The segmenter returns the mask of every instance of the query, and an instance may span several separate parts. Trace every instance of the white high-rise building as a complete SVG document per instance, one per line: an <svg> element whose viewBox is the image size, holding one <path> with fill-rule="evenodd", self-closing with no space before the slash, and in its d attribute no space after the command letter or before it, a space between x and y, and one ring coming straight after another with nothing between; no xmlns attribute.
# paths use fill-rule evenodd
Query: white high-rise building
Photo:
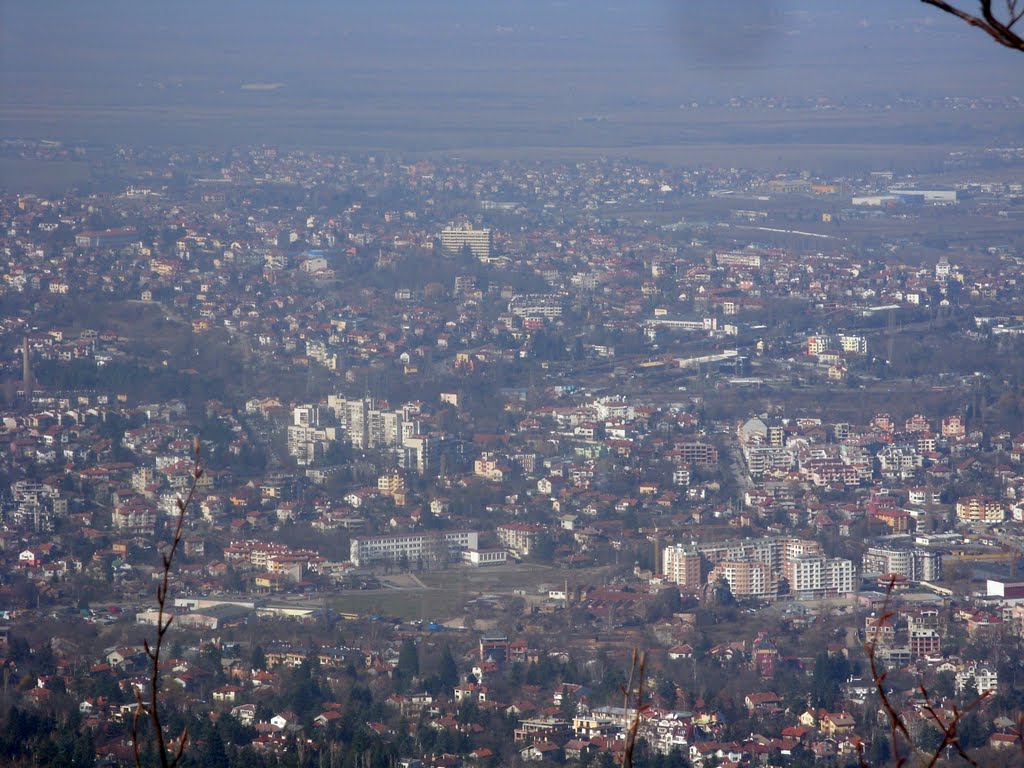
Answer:
<svg viewBox="0 0 1024 768"><path fill-rule="evenodd" d="M696 590L702 586L701 573L701 556L695 546L679 544L665 548L663 555L664 574L667 581L677 584L680 588Z"/></svg>
<svg viewBox="0 0 1024 768"><path fill-rule="evenodd" d="M797 554L789 560L787 576L792 594L800 595L847 594L854 591L854 569L852 561L842 558L828 558L820 554Z"/></svg>
<svg viewBox="0 0 1024 768"><path fill-rule="evenodd" d="M470 225L447 227L441 231L441 244L444 251L449 254L456 255L467 245L475 257L482 260L486 260L490 258L492 243L492 237L490 228L475 229Z"/></svg>

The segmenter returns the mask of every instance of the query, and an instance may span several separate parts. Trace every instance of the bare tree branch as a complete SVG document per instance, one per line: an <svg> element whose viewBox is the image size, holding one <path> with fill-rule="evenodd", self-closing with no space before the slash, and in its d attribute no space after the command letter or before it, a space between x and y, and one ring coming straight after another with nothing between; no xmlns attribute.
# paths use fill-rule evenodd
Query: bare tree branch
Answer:
<svg viewBox="0 0 1024 768"><path fill-rule="evenodd" d="M634 647L632 657L630 674L626 685L622 687L624 698L624 717L628 717L631 706L631 701L635 694L635 709L634 714L626 729L625 736L625 744L621 758L621 767L630 768L634 765L634 755L642 714L648 708L643 703L646 662L646 652L639 651Z"/></svg>
<svg viewBox="0 0 1024 768"><path fill-rule="evenodd" d="M871 675L882 707L889 721L890 731L890 745L895 766L899 768L906 763L906 757L901 755L901 736L908 743L912 743L912 739L902 717L890 700L885 688L887 672L880 669L878 655L878 643L882 625L897 615L890 607L895 584L895 575L890 580L886 592L886 597L882 607L881 614L876 621L870 642L866 642L863 647L868 658ZM863 764L863 755L860 760Z"/></svg>
<svg viewBox="0 0 1024 768"><path fill-rule="evenodd" d="M144 640L144 649L150 661L150 694L148 702L144 702L141 690L135 689L137 707L133 715L131 732L136 768L141 768L142 763L139 726L142 719L148 719L154 728L157 751L162 768L176 768L182 759L188 739L188 728L184 728L179 736L168 745L163 729L159 710L160 660L163 643L174 617L166 611L171 569L175 555L183 537L186 513L194 498L203 471L199 464L200 445L197 437L193 443L194 456L191 483L186 497L177 499L178 513L173 538L169 549L161 554L162 562L162 579L156 590L158 609L155 644L151 645L148 640Z"/></svg>
<svg viewBox="0 0 1024 768"><path fill-rule="evenodd" d="M923 709L938 727L944 736L941 743L935 750L927 764L927 768L932 768L937 765L943 754L950 746L956 749L962 759L972 766L978 768L979 764L965 752L959 740L958 727L964 716L981 704L991 695L991 691L985 691L962 711L954 706L952 720L947 723L946 719L940 716L934 705L926 688L922 685L919 689L924 696L925 704Z"/></svg>
<svg viewBox="0 0 1024 768"><path fill-rule="evenodd" d="M893 764L898 768L908 765L911 758L928 768L935 768L949 748L954 749L965 762L978 768L978 762L966 753L960 741L958 729L965 716L984 702L992 695L992 691L984 691L973 701L962 710L954 705L951 718L938 710L927 689L922 685L918 688L924 699L922 709L942 733L942 741L933 752L927 753L915 742L900 712L894 705L885 688L887 672L880 667L878 656L878 643L882 624L896 617L896 612L890 608L895 585L895 576L888 584L881 614L874 624L875 630L870 641L864 644L864 649L869 661L870 670L882 708L889 723L889 734ZM859 759L861 768L868 767L861 748ZM1021 723L1024 728L1024 714L1021 714Z"/></svg>
<svg viewBox="0 0 1024 768"><path fill-rule="evenodd" d="M981 14L972 14L944 0L920 0L925 4L935 7L962 20L969 25L982 30L1002 46L1024 52L1024 38L1012 28L1024 17L1024 9L1018 10L1019 0L1006 0L1005 20L1001 20L992 9L992 0L978 0Z"/></svg>

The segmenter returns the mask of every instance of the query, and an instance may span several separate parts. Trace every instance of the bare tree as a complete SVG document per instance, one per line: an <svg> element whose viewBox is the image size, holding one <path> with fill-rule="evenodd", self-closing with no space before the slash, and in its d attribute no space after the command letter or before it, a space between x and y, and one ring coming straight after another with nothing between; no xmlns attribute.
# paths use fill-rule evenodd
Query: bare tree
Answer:
<svg viewBox="0 0 1024 768"><path fill-rule="evenodd" d="M971 26L981 29L1001 45L1019 51L1024 51L1024 38L1014 28L1024 17L1024 0L1004 0L995 3L991 0L977 0L979 11L975 13L969 12L945 0L920 0L925 4L933 6L964 21Z"/></svg>
<svg viewBox="0 0 1024 768"><path fill-rule="evenodd" d="M941 733L941 742L932 750L925 749L915 741L905 723L905 717L897 708L890 697L886 683L888 674L879 663L878 644L880 633L875 632L870 641L863 646L869 662L870 672L875 685L881 708L889 723L889 737L891 756L896 768L917 765L935 768L945 755L955 752L967 764L980 768L980 764L966 752L960 741L959 728L966 715L981 705L992 695L992 691L984 691L963 709L953 706L951 713L941 709L923 684L917 688L923 698L922 710ZM894 618L896 614L890 606L895 586L895 576L889 582L878 625ZM861 768L869 768L862 751L859 760Z"/></svg>
<svg viewBox="0 0 1024 768"><path fill-rule="evenodd" d="M148 639L144 641L144 648L150 662L150 681L149 702L144 701L142 691L136 688L136 708L132 719L131 733L136 768L141 768L142 760L140 723L147 719L154 729L155 745L161 768L176 768L183 758L188 738L187 726L172 742L168 743L161 718L159 693L161 669L161 653L166 635L174 618L168 611L167 600L173 561L183 537L185 519L189 508L193 501L203 471L199 464L200 450L199 440L195 437L193 447L194 456L191 481L186 498L177 498L178 513L171 543L162 553L162 573L156 592L158 608L155 642L151 644Z"/></svg>

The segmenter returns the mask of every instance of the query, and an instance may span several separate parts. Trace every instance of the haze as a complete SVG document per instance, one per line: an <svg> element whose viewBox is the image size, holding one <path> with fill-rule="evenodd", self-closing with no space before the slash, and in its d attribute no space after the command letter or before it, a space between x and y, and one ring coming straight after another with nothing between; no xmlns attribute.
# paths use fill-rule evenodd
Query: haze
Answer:
<svg viewBox="0 0 1024 768"><path fill-rule="evenodd" d="M510 2L350 2L82 3L4 2L0 46L0 135L78 141L214 145L261 142L395 151L540 148L644 148L716 141L735 145L962 143L1012 141L1021 121L980 119L976 113L935 112L928 99L1018 96L1021 58L999 49L977 32L912 0L841 2L722 0L713 3L540 1ZM843 108L841 125L827 109L780 122L769 113L781 106L750 101L819 99L830 109ZM871 117L895 109L900 119ZM728 108L731 97L746 101Z"/></svg>

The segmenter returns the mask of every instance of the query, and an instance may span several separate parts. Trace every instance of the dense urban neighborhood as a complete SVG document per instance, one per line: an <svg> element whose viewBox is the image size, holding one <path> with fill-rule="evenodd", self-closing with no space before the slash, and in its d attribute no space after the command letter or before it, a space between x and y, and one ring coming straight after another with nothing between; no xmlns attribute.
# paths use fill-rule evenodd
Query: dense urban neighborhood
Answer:
<svg viewBox="0 0 1024 768"><path fill-rule="evenodd" d="M0 196L0 650L4 723L0 751L17 765L124 766L158 764L151 728L132 729L137 709L157 684L169 743L186 730L185 765L446 768L530 765L741 766L884 765L908 738L923 751L969 749L981 765L1018 765L1024 700L1024 304L1024 148L987 148L955 153L927 173L890 170L840 177L613 160L495 161L296 151L269 146L193 151L3 140L0 159L41 175L86 171L60 193L26 192L9 180ZM157 663L147 651L162 624L158 589L182 506L184 535L170 565L166 610L174 617Z"/></svg>

